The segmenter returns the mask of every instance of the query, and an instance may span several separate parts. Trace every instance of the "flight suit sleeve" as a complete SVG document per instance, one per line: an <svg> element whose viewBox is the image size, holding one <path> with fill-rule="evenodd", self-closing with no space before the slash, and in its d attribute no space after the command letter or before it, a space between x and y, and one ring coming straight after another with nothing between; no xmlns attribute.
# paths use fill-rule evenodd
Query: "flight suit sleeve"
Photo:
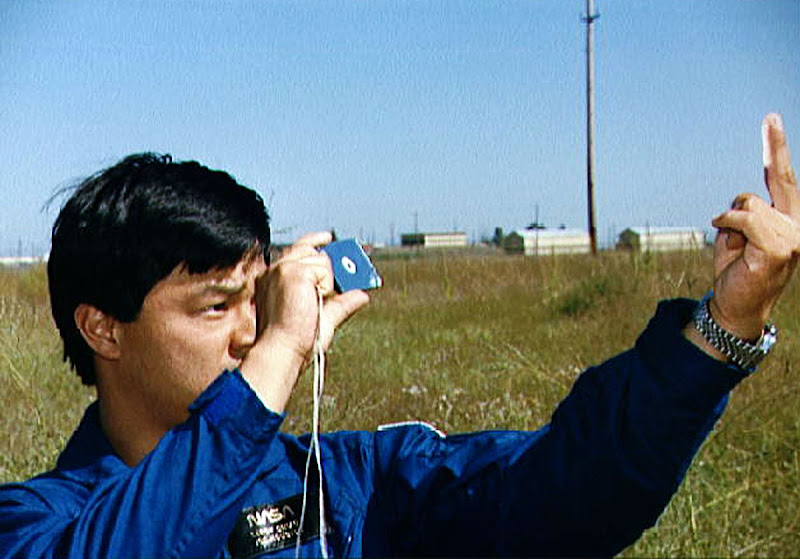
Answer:
<svg viewBox="0 0 800 559"><path fill-rule="evenodd" d="M655 315L637 341L634 348L582 373L545 428L529 433L500 431L442 437L429 430L378 433L375 445L377 503L374 516L368 523L388 530L388 539L364 542L379 554L573 556L612 556L634 542L645 529L653 525L680 484L693 457L723 411L729 392L747 373L713 359L686 340L681 331L690 318L697 302L677 300L661 303Z"/></svg>

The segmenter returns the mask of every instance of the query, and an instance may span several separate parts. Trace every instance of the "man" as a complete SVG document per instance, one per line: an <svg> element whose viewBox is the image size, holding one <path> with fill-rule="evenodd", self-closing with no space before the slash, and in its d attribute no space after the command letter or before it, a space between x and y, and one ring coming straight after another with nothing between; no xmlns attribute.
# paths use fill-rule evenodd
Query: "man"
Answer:
<svg viewBox="0 0 800 559"><path fill-rule="evenodd" d="M700 304L684 300L663 302L633 349L583 373L546 427L534 432L491 432L446 437L424 426L397 426L373 432L333 433L320 436L326 530L320 538L321 519L313 505L321 495L311 492L303 515L304 473L310 439L279 432L284 407L319 335L326 347L336 327L369 301L365 292L334 295L330 261L316 249L331 240L326 233L305 236L268 267L264 257L269 244L267 217L259 197L224 173L151 155L133 156L83 182L64 206L54 226L49 275L53 313L65 345L65 354L86 384L96 384L98 396L51 472L0 489L0 549L5 557L249 557L273 555L613 555L637 539L657 518L678 486L696 450L721 413L729 391L750 372L773 338L764 326L795 265L800 243L800 201L779 116L767 115L763 125L766 179L774 207L751 194L739 196L732 209L717 217L714 295ZM308 487L317 487L314 467ZM326 297L319 309L318 292Z"/></svg>

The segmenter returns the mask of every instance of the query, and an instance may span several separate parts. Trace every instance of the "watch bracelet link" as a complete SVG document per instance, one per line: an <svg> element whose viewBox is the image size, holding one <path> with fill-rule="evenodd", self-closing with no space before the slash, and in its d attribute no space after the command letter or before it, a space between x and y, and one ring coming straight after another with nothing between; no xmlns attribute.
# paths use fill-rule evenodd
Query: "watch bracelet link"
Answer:
<svg viewBox="0 0 800 559"><path fill-rule="evenodd" d="M755 341L749 341L738 337L722 328L714 319L711 314L709 304L714 291L709 291L700 301L695 311L693 319L695 327L707 342L724 355L733 363L743 369L752 372L770 350L777 340L778 329L772 324L768 322L762 330L761 336Z"/></svg>

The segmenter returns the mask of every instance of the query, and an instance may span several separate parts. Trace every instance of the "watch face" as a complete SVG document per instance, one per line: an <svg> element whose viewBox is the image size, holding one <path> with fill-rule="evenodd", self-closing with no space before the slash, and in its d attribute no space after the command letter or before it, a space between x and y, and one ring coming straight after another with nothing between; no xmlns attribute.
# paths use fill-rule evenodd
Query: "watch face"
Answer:
<svg viewBox="0 0 800 559"><path fill-rule="evenodd" d="M772 347L777 341L777 329L774 325L770 324L765 327L765 328L760 341L760 345L759 349L765 354L769 352Z"/></svg>

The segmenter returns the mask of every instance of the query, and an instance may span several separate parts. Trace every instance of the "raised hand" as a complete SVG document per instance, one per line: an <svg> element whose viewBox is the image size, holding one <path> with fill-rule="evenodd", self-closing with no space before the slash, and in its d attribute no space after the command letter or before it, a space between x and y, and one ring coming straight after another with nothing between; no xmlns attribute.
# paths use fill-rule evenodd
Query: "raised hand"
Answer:
<svg viewBox="0 0 800 559"><path fill-rule="evenodd" d="M282 411L291 394L299 374L311 358L318 332L323 351L329 346L337 327L370 301L366 292L356 290L334 295L331 263L327 255L319 251L318 247L332 241L330 232L306 234L286 250L276 262L272 263L259 284L257 300L258 320L258 338L242 364L241 371L267 406L278 412ZM320 296L323 304L320 310Z"/></svg>
<svg viewBox="0 0 800 559"><path fill-rule="evenodd" d="M741 338L757 339L774 306L791 276L800 255L800 198L781 117L776 114L768 114L762 124L763 157L766 185L772 202L772 206L755 194L750 193L737 196L731 209L716 217L711 223L720 230L715 243L714 266L714 295L710 303L711 313L720 326Z"/></svg>

